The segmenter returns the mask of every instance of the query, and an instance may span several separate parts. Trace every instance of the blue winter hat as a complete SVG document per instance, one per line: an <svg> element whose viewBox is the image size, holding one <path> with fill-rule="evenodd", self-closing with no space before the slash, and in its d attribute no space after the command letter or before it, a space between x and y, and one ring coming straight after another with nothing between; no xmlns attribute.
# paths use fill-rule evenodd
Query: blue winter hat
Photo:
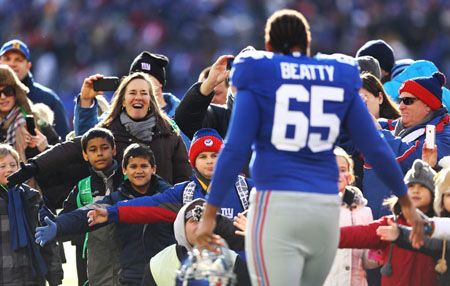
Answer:
<svg viewBox="0 0 450 286"><path fill-rule="evenodd" d="M202 128L195 133L192 140L191 146L189 150L189 158L191 166L195 168L195 161L198 155L203 152L219 152L222 146L223 142L222 138L215 129L209 128Z"/></svg>
<svg viewBox="0 0 450 286"><path fill-rule="evenodd" d="M407 80L419 77L429 77L434 73L439 71L438 69L432 62L424 60L418 60L414 62L414 63L407 67L390 81L386 82L383 86L387 94L396 102L398 102L399 94L399 90L402 84ZM442 101L445 106L450 107L450 90L445 87L443 87Z"/></svg>
<svg viewBox="0 0 450 286"><path fill-rule="evenodd" d="M7 52L11 51L12 50L20 52L29 62L31 59L30 52L26 44L20 40L16 39L14 39L9 41L4 44L3 45L0 50L0 56L2 56Z"/></svg>
<svg viewBox="0 0 450 286"><path fill-rule="evenodd" d="M396 76L402 72L408 67L415 62L414 61L413 59L401 59L396 61L395 60L395 64L393 67L391 71L391 79L392 79Z"/></svg>
<svg viewBox="0 0 450 286"><path fill-rule="evenodd" d="M365 43L356 53L356 57L367 56L365 55L371 56L377 59L380 65L381 69L387 72L391 72L395 62L394 57L394 53L392 47L383 40L380 39L376 40L372 40Z"/></svg>

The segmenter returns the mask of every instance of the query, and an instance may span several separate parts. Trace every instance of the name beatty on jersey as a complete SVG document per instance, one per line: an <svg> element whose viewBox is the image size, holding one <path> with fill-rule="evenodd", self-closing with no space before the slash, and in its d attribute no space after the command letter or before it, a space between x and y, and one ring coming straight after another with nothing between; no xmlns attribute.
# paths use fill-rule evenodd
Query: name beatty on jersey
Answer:
<svg viewBox="0 0 450 286"><path fill-rule="evenodd" d="M326 80L332 82L334 79L334 66L330 65L318 65L304 64L300 64L289 62L280 62L281 74L282 79L309 80L320 80L324 81Z"/></svg>

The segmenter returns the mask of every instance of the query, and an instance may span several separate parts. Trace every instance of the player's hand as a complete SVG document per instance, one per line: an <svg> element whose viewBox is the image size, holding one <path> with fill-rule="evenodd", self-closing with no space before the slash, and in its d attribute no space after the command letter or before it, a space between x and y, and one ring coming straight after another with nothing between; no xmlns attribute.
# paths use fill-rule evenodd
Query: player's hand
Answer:
<svg viewBox="0 0 450 286"><path fill-rule="evenodd" d="M427 148L425 140L422 147L422 160L426 162L433 168L435 168L437 164L437 145L434 145L434 148L431 149Z"/></svg>
<svg viewBox="0 0 450 286"><path fill-rule="evenodd" d="M103 92L99 91L95 91L93 87L93 83L95 80L103 78L103 75L99 74L95 74L88 77L84 79L80 95L80 106L84 108L88 108L92 106L94 98L99 94L103 94Z"/></svg>
<svg viewBox="0 0 450 286"><path fill-rule="evenodd" d="M413 247L418 249L423 245L424 241L424 227L425 221L423 217L419 213L415 207L412 204L407 194L404 195L398 198L401 206L403 216L405 217L408 223L412 226L412 230L410 235L410 239Z"/></svg>
<svg viewBox="0 0 450 286"><path fill-rule="evenodd" d="M239 230L236 230L234 234L246 237L245 236L247 221L246 212L248 211L246 211L242 213L238 213L238 215L233 218L233 225Z"/></svg>
<svg viewBox="0 0 450 286"><path fill-rule="evenodd" d="M106 208L103 208L96 205L93 205L93 209L91 210L87 213L88 221L90 227L95 226L93 225L104 223L108 221L108 212Z"/></svg>
<svg viewBox="0 0 450 286"><path fill-rule="evenodd" d="M235 57L231 55L224 55L219 57L216 61L211 67L208 77L203 81L200 87L200 93L205 96L209 96L213 91L215 87L228 78L230 72L227 68L227 59Z"/></svg>
<svg viewBox="0 0 450 286"><path fill-rule="evenodd" d="M400 234L400 232L399 228L396 223L394 223L389 217L388 222L388 226L382 226L378 227L376 231L377 235L381 238L381 240L389 241L393 241L397 240Z"/></svg>

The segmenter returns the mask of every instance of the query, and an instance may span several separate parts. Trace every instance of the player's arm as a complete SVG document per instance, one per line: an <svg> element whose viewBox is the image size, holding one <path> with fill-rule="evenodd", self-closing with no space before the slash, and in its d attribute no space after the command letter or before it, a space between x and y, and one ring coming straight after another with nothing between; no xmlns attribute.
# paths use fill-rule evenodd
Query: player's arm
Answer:
<svg viewBox="0 0 450 286"><path fill-rule="evenodd" d="M216 165L215 174L211 183L207 204L204 212L202 221L197 231L197 243L199 247L204 247L211 248L212 235L215 225L215 216L228 190L232 189L238 175L246 161L253 141L256 136L259 124L260 116L257 101L249 91L241 90L236 93L236 99L227 135L224 146L220 154Z"/></svg>
<svg viewBox="0 0 450 286"><path fill-rule="evenodd" d="M161 222L173 222L175 219L178 211L182 204L177 195L182 190L179 188L173 187L162 193L156 194L152 196L147 196L125 201L121 201L113 206L107 207L108 221L120 223L143 224Z"/></svg>
<svg viewBox="0 0 450 286"><path fill-rule="evenodd" d="M412 204L407 194L407 188L403 181L403 174L395 158L392 150L382 137L382 134L377 131L372 118L363 102L355 89L355 93L353 96L351 105L344 121L344 125L351 138L357 147L363 154L368 163L372 165L378 176L382 180L384 184L390 188L399 199L403 214L411 225L413 226L412 239L414 247L418 248L423 244L424 230L423 232L424 221L416 211L416 209Z"/></svg>

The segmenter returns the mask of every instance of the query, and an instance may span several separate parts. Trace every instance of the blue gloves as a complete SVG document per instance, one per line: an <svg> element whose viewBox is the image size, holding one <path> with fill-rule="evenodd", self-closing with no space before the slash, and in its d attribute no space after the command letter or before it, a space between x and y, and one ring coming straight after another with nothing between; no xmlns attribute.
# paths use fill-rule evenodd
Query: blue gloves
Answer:
<svg viewBox="0 0 450 286"><path fill-rule="evenodd" d="M45 217L49 217L53 222L56 218L55 214L45 205L44 205L40 207L38 213L38 218L41 225L43 226L47 225L44 220Z"/></svg>
<svg viewBox="0 0 450 286"><path fill-rule="evenodd" d="M46 224L46 226L38 227L36 229L35 238L37 239L34 241L42 247L49 241L55 239L57 232L57 227L56 223L52 221L49 217L44 217L44 221Z"/></svg>

